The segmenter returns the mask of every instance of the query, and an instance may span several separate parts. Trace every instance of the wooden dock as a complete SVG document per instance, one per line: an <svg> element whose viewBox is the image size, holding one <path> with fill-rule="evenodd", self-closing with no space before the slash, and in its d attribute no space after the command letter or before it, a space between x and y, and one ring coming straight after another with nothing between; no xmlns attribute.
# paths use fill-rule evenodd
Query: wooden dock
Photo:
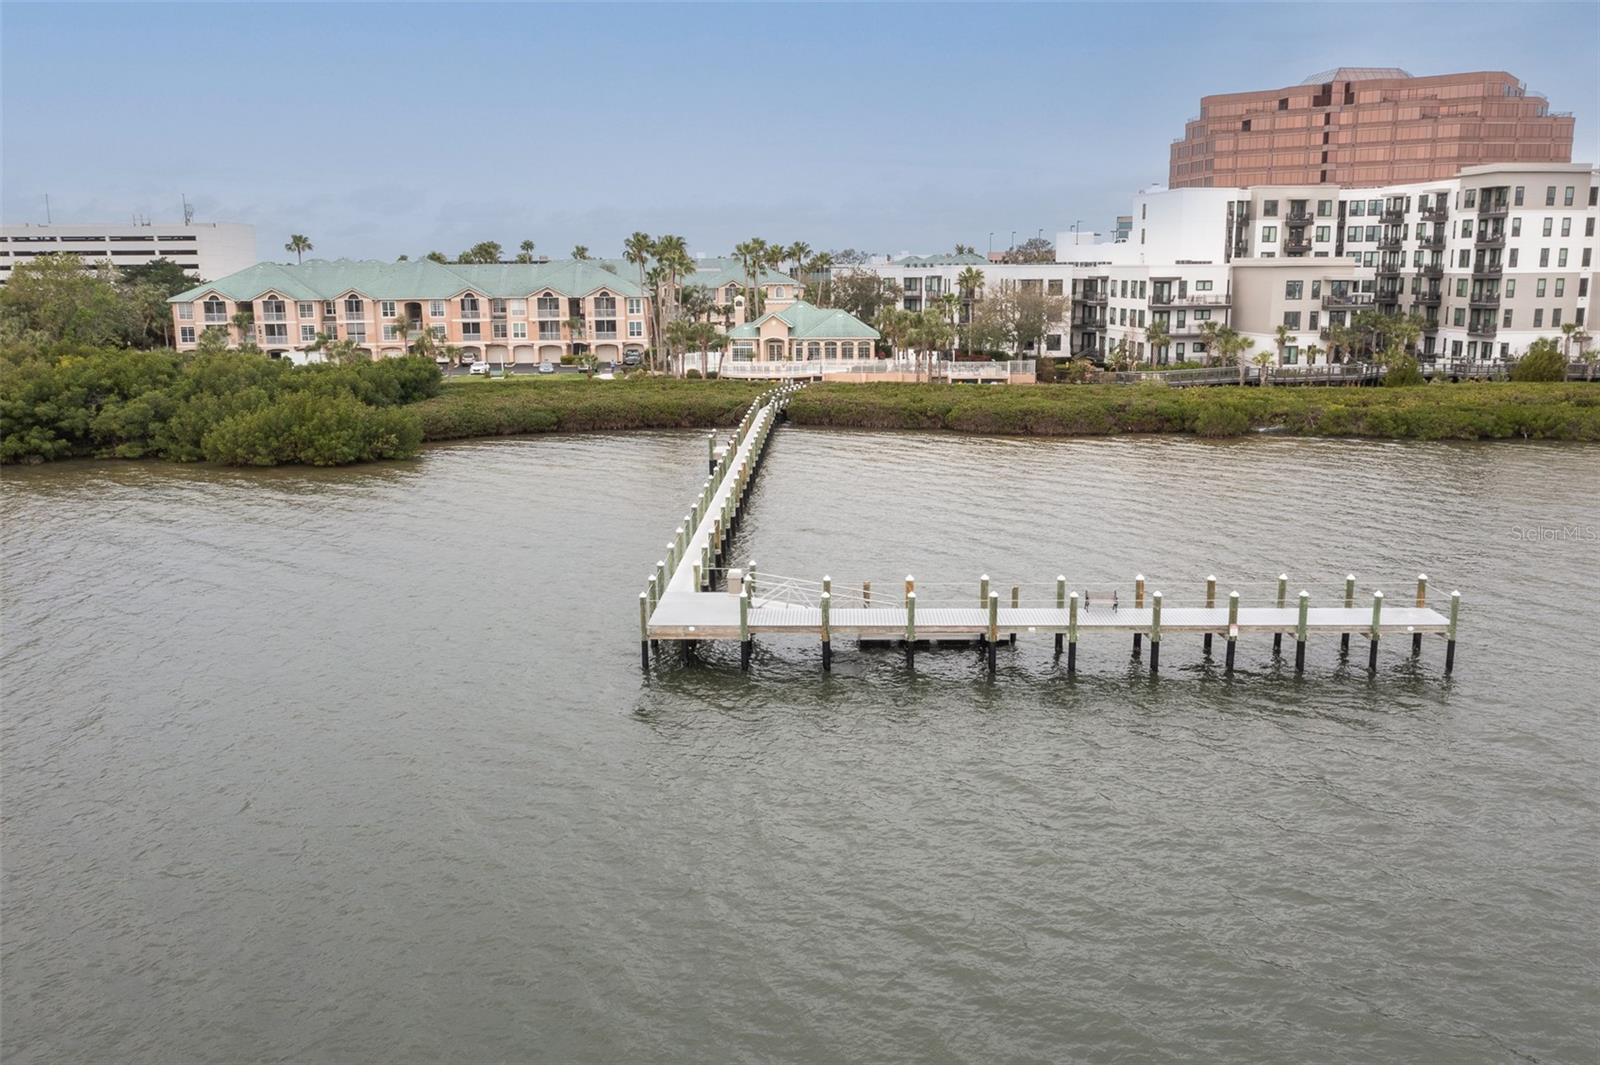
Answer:
<svg viewBox="0 0 1600 1065"><path fill-rule="evenodd" d="M767 445L790 397L803 386L784 384L758 397L728 440L708 436L708 477L665 548L639 597L641 662L648 670L651 650L664 641L739 640L742 666L748 668L754 637L765 634L815 637L821 643L824 669L831 667L834 637L898 642L912 663L917 646L949 640L976 641L986 647L988 670L995 670L996 647L1025 635L1054 635L1056 652L1066 649L1068 674L1076 672L1077 644L1084 635L1131 634L1135 659L1148 640L1150 669L1158 671L1162 638L1177 634L1200 634L1208 658L1214 636L1226 640L1226 669L1232 673L1237 640L1248 635L1272 635L1276 653L1286 635L1296 640L1296 672L1303 672L1306 644L1312 636L1337 636L1345 653L1354 634L1369 641L1369 669L1376 670L1380 640L1409 637L1412 656L1419 655L1425 634L1446 640L1445 673L1453 671L1460 593L1452 591L1445 614L1427 604L1427 576L1417 577L1414 597L1389 606L1381 590L1357 603L1356 577L1347 575L1342 590L1324 591L1314 603L1308 590L1289 597L1287 575L1280 575L1269 602L1244 605L1237 590L1219 598L1215 576L1193 600L1170 600L1137 575L1129 585L1092 583L1080 593L1061 575L1045 587L1012 585L1007 596L984 575L963 590L949 583L919 590L913 576L874 596L871 582L836 590L830 577L812 580L763 574L753 561L741 567L728 566L744 506Z"/></svg>

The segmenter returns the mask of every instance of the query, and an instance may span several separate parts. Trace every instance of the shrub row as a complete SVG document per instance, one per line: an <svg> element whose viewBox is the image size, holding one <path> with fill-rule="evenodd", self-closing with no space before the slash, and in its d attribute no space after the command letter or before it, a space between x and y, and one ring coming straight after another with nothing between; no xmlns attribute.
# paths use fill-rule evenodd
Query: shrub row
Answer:
<svg viewBox="0 0 1600 1065"><path fill-rule="evenodd" d="M685 381L657 378L605 381L580 379L468 381L449 383L440 395L413 408L420 418L425 440L435 440L559 431L600 431L633 429L704 428L735 425L752 399L767 386L758 382L712 381Z"/></svg>

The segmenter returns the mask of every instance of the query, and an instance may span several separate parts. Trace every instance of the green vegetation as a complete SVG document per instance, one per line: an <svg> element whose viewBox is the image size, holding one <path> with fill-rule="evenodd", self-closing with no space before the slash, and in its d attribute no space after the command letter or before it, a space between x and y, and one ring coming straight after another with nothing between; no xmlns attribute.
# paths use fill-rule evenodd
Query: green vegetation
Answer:
<svg viewBox="0 0 1600 1065"><path fill-rule="evenodd" d="M178 461L206 460L234 465L339 464L413 455L422 441L421 422L412 411L399 409L438 392L441 374L431 361L412 357L354 364L299 367L258 354L231 351L183 356L170 351L84 348L46 355L28 349L8 350L0 364L0 462L17 463L86 456L124 458L158 457Z"/></svg>
<svg viewBox="0 0 1600 1065"><path fill-rule="evenodd" d="M1564 380L1567 369L1568 361L1555 340L1547 338L1541 338L1530 344L1527 354L1512 367L1509 378L1518 382L1548 382Z"/></svg>
<svg viewBox="0 0 1600 1065"><path fill-rule="evenodd" d="M676 380L645 377L611 381L594 381L566 376L553 379L515 378L495 382L463 381L447 383L441 394L411 408L420 418L424 437L429 441L541 432L718 427L735 425L752 399L771 384L766 382Z"/></svg>
<svg viewBox="0 0 1600 1065"><path fill-rule="evenodd" d="M1585 384L1472 383L1384 388L1172 388L1159 385L1045 385L1015 388L950 385L823 385L807 388L791 401L788 415L795 424L866 429L938 429L964 432L1048 436L1132 433L1188 433L1216 437L1238 436L1258 429L1297 435L1415 439L1535 439L1600 441L1600 392Z"/></svg>

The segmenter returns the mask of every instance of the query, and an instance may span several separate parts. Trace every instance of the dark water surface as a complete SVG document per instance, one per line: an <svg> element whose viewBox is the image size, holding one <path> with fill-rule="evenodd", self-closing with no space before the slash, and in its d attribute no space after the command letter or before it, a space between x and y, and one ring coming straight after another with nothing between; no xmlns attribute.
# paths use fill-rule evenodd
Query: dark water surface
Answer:
<svg viewBox="0 0 1600 1065"><path fill-rule="evenodd" d="M912 677L896 652L842 647L827 678L809 641L766 641L748 678L729 647L643 680L637 661L635 594L704 472L699 434L560 438L441 447L414 464L325 473L98 464L4 473L3 1054L7 1061L877 1061L1593 1062L1600 1009L1600 745L1595 724L1600 448L1256 440L1232 445L1161 439L1039 442L783 430L776 436L739 549L773 574L966 583L1147 576L1170 595L1196 594L1207 571L1256 595L1281 570L1322 595L1348 571L1402 599L1419 569L1466 598L1457 676L1443 683L1437 640L1417 663L1393 640L1375 680L1316 641L1304 682L1274 663L1265 637L1244 642L1232 682L1202 664L1197 637L1169 637L1159 684L1131 664L1122 637L1086 641L1079 681L1065 681L1044 637L1003 652L992 683L967 649L920 654Z"/></svg>

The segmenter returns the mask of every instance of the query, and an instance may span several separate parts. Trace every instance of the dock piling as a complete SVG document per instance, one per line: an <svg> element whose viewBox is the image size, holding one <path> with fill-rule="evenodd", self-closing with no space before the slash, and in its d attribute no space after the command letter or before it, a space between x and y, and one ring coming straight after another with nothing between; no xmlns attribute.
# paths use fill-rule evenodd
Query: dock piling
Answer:
<svg viewBox="0 0 1600 1065"><path fill-rule="evenodd" d="M871 580L864 580L862 584L862 592L863 608L870 608L871 604Z"/></svg>
<svg viewBox="0 0 1600 1065"><path fill-rule="evenodd" d="M905 643L907 666L911 669L914 665L914 660L916 641L916 594L914 590L908 590L906 594L906 632ZM907 578L908 588L911 583L911 577Z"/></svg>
<svg viewBox="0 0 1600 1065"><path fill-rule="evenodd" d="M748 590L741 591L739 602L739 627L741 647L741 671L748 671L750 664L752 645L749 629L749 618L750 596Z"/></svg>
<svg viewBox="0 0 1600 1065"><path fill-rule="evenodd" d="M1239 604L1239 595L1238 591L1231 591L1229 598L1227 645L1225 655L1225 674L1231 676L1234 671L1237 637L1237 628Z"/></svg>
<svg viewBox="0 0 1600 1065"><path fill-rule="evenodd" d="M1144 604L1145 590L1145 579L1142 573L1135 576L1135 609L1142 609ZM1134 632L1132 639L1132 658L1137 661L1141 656L1141 649L1142 633Z"/></svg>
<svg viewBox="0 0 1600 1065"><path fill-rule="evenodd" d="M988 624L987 631L988 635L987 658L988 671L991 676L996 672L996 645L998 637L998 620L999 598L998 593L990 592L988 599Z"/></svg>
<svg viewBox="0 0 1600 1065"><path fill-rule="evenodd" d="M1446 676L1452 674L1454 662L1456 643L1457 624L1460 602L1460 591L1452 591L1447 633L1446 661L1444 672Z"/></svg>
<svg viewBox="0 0 1600 1065"><path fill-rule="evenodd" d="M1416 608L1424 608L1426 604L1426 596L1427 578L1426 574L1419 574L1417 581L1417 588L1415 604ZM1421 632L1415 632L1412 639L1412 657L1420 656L1422 645L1422 636Z"/></svg>
<svg viewBox="0 0 1600 1065"><path fill-rule="evenodd" d="M1058 610L1066 610L1066 579L1064 575L1058 575L1056 582L1056 606ZM1054 650L1057 657L1061 654L1063 646L1063 633L1057 632L1054 637Z"/></svg>
<svg viewBox="0 0 1600 1065"><path fill-rule="evenodd" d="M985 607L988 601L990 592L990 578L986 573L980 576L979 603L980 608Z"/></svg>
<svg viewBox="0 0 1600 1065"><path fill-rule="evenodd" d="M640 639L641 666L647 673L649 668L649 642L648 629L649 609L647 592L640 592L639 597Z"/></svg>
<svg viewBox="0 0 1600 1065"><path fill-rule="evenodd" d="M1281 572L1278 579L1276 606L1281 610L1286 605L1287 575ZM1275 659L1281 657L1282 640L1283 634L1281 630L1274 633L1273 654Z"/></svg>
<svg viewBox="0 0 1600 1065"><path fill-rule="evenodd" d="M1020 607L1020 587L1017 585L1013 585L1011 595L1011 606L1014 611ZM1017 635L1014 629L1009 636L1009 642L1011 646L1016 646Z"/></svg>
<svg viewBox="0 0 1600 1065"><path fill-rule="evenodd" d="M1077 643L1078 645L1078 621L1080 597L1078 592L1074 591L1069 595L1068 648L1068 656L1067 671L1069 676L1075 674Z"/></svg>
<svg viewBox="0 0 1600 1065"><path fill-rule="evenodd" d="M825 589L819 597L820 615L820 628L822 651L822 661L824 673L831 671L831 639L830 616L831 593Z"/></svg>
<svg viewBox="0 0 1600 1065"><path fill-rule="evenodd" d="M1347 574L1346 580L1344 605L1346 609L1354 609L1355 578L1354 574ZM1346 633L1341 634L1340 647L1340 653L1341 659L1347 659L1349 650L1350 634Z"/></svg>
<svg viewBox="0 0 1600 1065"><path fill-rule="evenodd" d="M1205 605L1207 609L1212 609L1215 605L1216 579L1215 575L1208 575L1206 583L1206 594ZM1206 632L1203 638L1203 655L1208 661L1212 653L1212 633Z"/></svg>
<svg viewBox="0 0 1600 1065"><path fill-rule="evenodd" d="M1371 623L1368 672L1375 673L1377 669L1379 637L1379 628L1384 594L1380 591L1374 591Z"/></svg>
<svg viewBox="0 0 1600 1065"><path fill-rule="evenodd" d="M1298 617L1296 633L1296 675L1303 674L1308 623L1309 595L1308 591L1303 590L1299 593L1298 608Z"/></svg>
<svg viewBox="0 0 1600 1065"><path fill-rule="evenodd" d="M1158 673L1160 647L1162 603L1163 597L1161 591L1154 591L1152 598L1152 623L1150 633L1150 668L1152 675Z"/></svg>

